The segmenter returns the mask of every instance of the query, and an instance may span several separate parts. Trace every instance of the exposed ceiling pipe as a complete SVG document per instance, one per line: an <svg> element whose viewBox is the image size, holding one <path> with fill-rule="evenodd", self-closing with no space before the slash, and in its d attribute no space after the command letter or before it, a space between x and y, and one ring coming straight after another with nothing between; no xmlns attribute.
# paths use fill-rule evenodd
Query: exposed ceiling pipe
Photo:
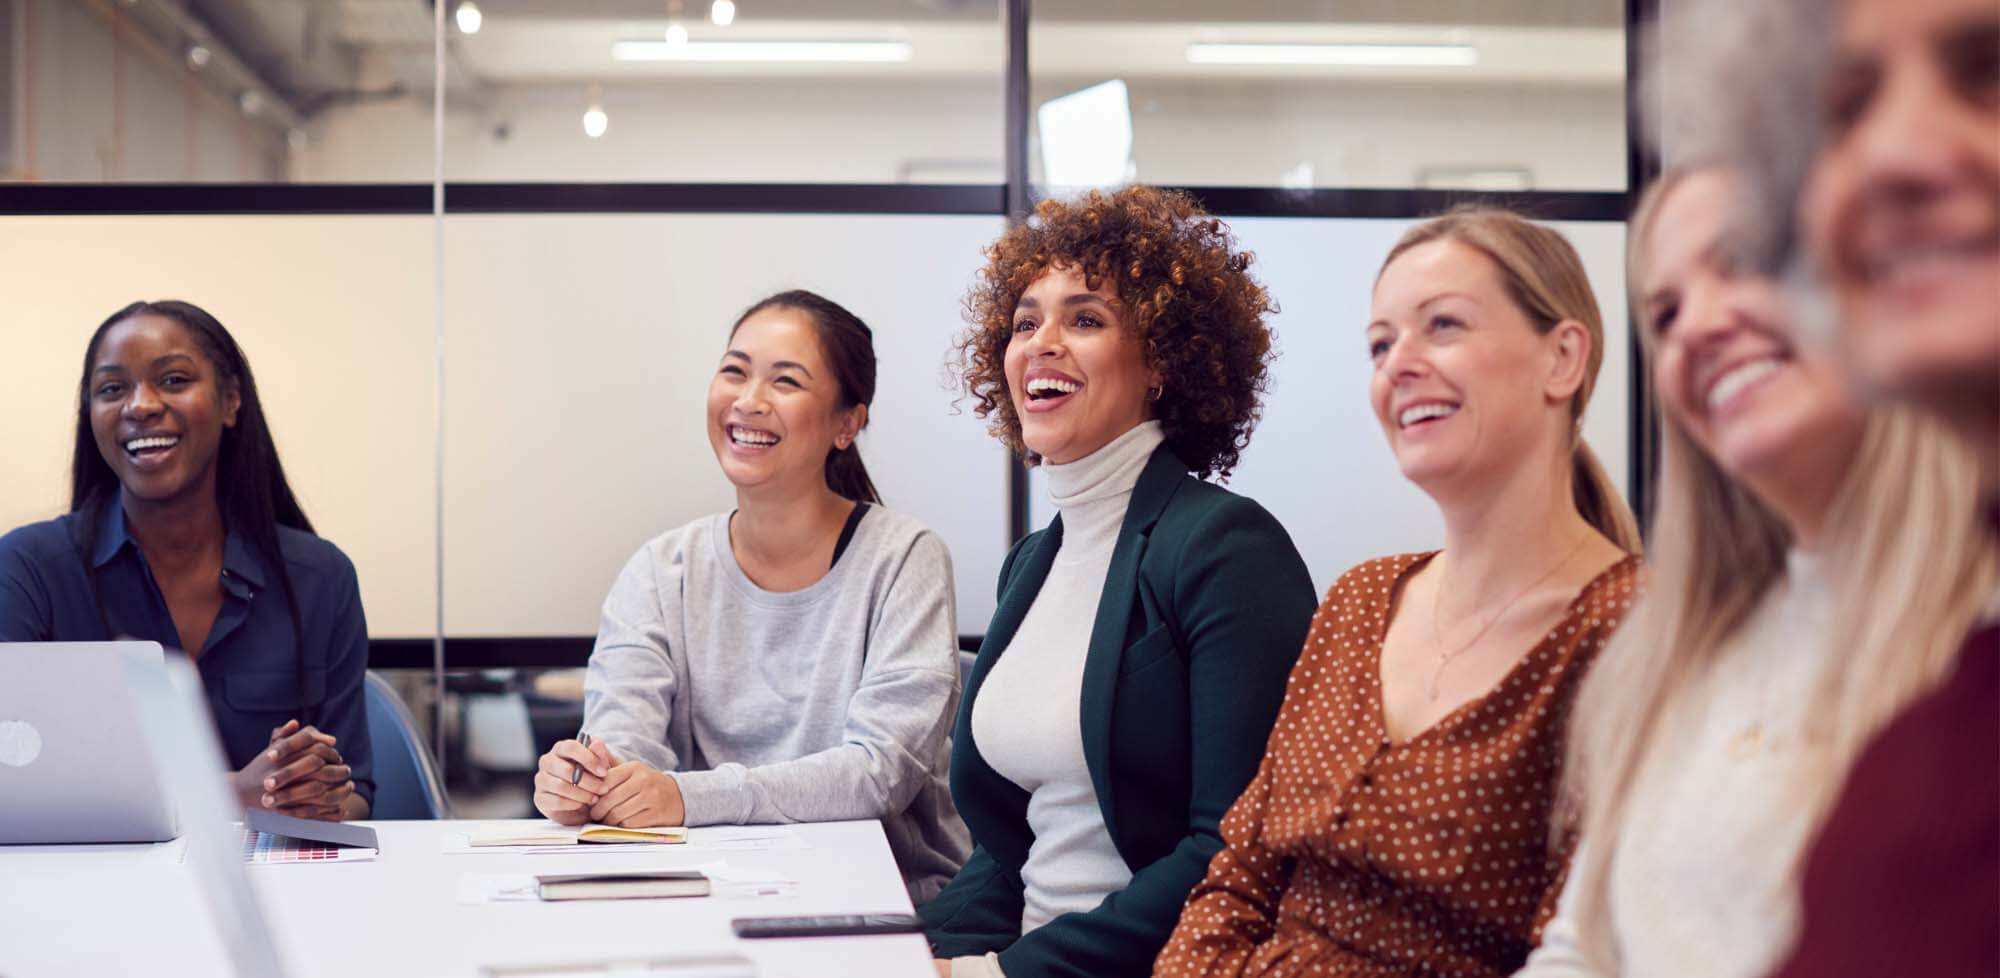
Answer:
<svg viewBox="0 0 2000 978"><path fill-rule="evenodd" d="M171 51L182 52L197 44L209 53L200 71L203 83L219 90L240 107L255 110L245 112L256 120L285 132L302 125L303 114L274 87L239 57L227 43L201 19L174 0L126 0L120 5L125 14L146 27Z"/></svg>

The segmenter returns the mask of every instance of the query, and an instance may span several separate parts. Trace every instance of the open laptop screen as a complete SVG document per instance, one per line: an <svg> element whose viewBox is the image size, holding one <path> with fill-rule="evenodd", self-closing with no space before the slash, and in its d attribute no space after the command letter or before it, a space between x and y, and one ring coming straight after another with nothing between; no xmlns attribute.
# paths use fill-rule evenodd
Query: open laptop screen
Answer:
<svg viewBox="0 0 2000 978"><path fill-rule="evenodd" d="M170 786L186 841L186 859L237 975L282 978L288 974L242 857L239 832L234 825L242 815L227 783L225 755L211 723L198 673L182 654L168 653L163 665L128 662L126 676L132 698L138 706L155 772Z"/></svg>

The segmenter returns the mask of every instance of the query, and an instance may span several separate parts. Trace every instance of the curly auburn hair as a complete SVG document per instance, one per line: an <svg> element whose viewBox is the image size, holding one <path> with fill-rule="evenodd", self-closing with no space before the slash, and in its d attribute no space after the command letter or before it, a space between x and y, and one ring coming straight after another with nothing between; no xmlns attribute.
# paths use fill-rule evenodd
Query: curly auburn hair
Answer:
<svg viewBox="0 0 2000 978"><path fill-rule="evenodd" d="M1004 363L1016 308L1024 292L1050 268L1079 269L1091 290L1111 282L1124 328L1145 342L1147 366L1164 378L1152 415L1162 422L1167 446L1198 476L1228 478L1259 419L1273 353L1273 336L1263 317L1277 310L1264 287L1247 272L1254 256L1238 250L1226 226L1181 192L1135 185L1108 194L1093 190L1072 201L1042 201L1031 221L1013 227L986 249L987 263L965 301L968 329L956 343L958 375L977 416L988 420L990 431L1030 465L1040 461L1023 443L1021 424L1008 389Z"/></svg>

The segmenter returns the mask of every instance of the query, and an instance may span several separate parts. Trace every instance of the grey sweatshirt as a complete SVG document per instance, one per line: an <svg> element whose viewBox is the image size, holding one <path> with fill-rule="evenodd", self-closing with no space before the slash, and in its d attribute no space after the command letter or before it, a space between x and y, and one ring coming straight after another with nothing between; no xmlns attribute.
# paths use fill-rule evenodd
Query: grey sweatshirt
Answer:
<svg viewBox="0 0 2000 978"><path fill-rule="evenodd" d="M953 581L949 553L939 536L912 519L877 506L865 513L843 555L823 578L800 592L778 593L760 589L744 574L730 551L727 513L704 517L649 541L630 559L608 594L585 682L585 729L624 759L636 758L675 777L685 798L687 825L880 819L913 900L921 904L955 874L971 848L947 789L949 736L959 694Z"/></svg>

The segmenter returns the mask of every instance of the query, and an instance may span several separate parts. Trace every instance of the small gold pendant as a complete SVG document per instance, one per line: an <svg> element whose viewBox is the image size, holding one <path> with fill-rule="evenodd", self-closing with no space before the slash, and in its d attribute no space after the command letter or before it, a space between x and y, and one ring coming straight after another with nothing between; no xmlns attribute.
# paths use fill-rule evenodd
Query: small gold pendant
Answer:
<svg viewBox="0 0 2000 978"><path fill-rule="evenodd" d="M1742 761L1756 754L1762 746L1762 734L1760 726L1752 726L1739 733L1730 743L1727 749L1730 760Z"/></svg>

